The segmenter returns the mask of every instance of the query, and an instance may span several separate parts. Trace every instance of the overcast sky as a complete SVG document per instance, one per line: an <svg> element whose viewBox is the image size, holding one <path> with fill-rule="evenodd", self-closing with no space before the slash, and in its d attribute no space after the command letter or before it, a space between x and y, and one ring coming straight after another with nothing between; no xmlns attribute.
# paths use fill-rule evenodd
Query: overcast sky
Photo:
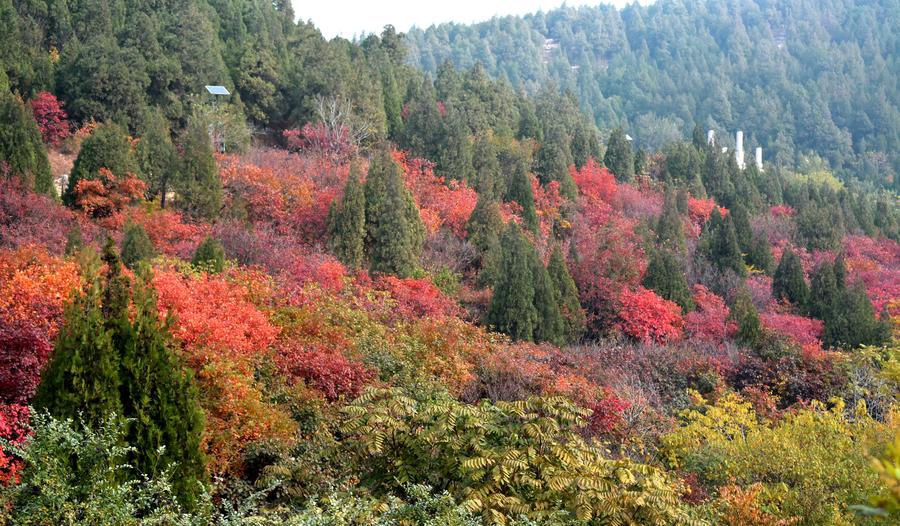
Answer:
<svg viewBox="0 0 900 526"><path fill-rule="evenodd" d="M326 38L341 36L349 39L363 33L379 33L385 24L393 24L401 33L413 26L424 28L437 23L452 21L468 23L487 20L495 16L527 13L556 8L563 4L563 0L347 0L292 0L295 12L299 19L312 21L322 32ZM621 6L631 3L630 0L603 0L583 1L569 0L566 4L570 6L609 4Z"/></svg>

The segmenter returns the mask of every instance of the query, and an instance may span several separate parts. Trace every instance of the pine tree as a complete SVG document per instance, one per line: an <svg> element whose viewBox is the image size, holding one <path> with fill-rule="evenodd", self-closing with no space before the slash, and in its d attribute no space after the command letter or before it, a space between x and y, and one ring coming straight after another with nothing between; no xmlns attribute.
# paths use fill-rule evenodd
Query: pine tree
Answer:
<svg viewBox="0 0 900 526"><path fill-rule="evenodd" d="M179 162L178 153L172 141L168 122L159 109L155 109L149 112L144 129L136 148L136 155L142 177L147 184L147 197L153 200L156 196L160 196L160 206L165 209L167 192L171 189L172 183L178 181Z"/></svg>
<svg viewBox="0 0 900 526"><path fill-rule="evenodd" d="M560 297L547 270L544 266L537 251L529 244L529 248L531 253L530 262L532 274L534 294L533 299L534 306L538 316L534 331L534 342L549 342L559 346L565 343L565 328L560 309Z"/></svg>
<svg viewBox="0 0 900 526"><path fill-rule="evenodd" d="M200 119L192 119L185 133L182 146L184 154L181 160L181 166L179 180L177 206L195 218L211 220L217 217L221 208L223 188L216 164L211 143L206 127Z"/></svg>
<svg viewBox="0 0 900 526"><path fill-rule="evenodd" d="M632 180L634 176L634 158L631 145L627 139L623 128L618 127L612 131L607 144L606 154L603 161L605 166L615 175L618 180L627 182Z"/></svg>
<svg viewBox="0 0 900 526"><path fill-rule="evenodd" d="M754 236L747 256L748 263L749 263L766 274L770 274L774 265L774 260L768 240L763 235Z"/></svg>
<svg viewBox="0 0 900 526"><path fill-rule="evenodd" d="M839 291L834 272L834 266L824 261L814 272L811 277L810 292L807 308L807 312L812 316L822 320L830 320L835 313L834 310L838 300Z"/></svg>
<svg viewBox="0 0 900 526"><path fill-rule="evenodd" d="M7 92L0 91L0 177L15 177L21 180L25 186L37 192L56 196L56 191L53 181L47 153L41 138L41 134L29 108L15 96Z"/></svg>
<svg viewBox="0 0 900 526"><path fill-rule="evenodd" d="M675 195L671 188L668 188L665 195L663 211L655 225L655 230L658 242L662 245L679 250L683 250L685 246L685 242L682 217L679 214Z"/></svg>
<svg viewBox="0 0 900 526"><path fill-rule="evenodd" d="M730 216L722 217L716 208L714 209L701 237L699 247L701 253L721 271L730 270L741 276L746 275L746 269Z"/></svg>
<svg viewBox="0 0 900 526"><path fill-rule="evenodd" d="M500 240L500 235L504 229L504 225L499 205L496 201L490 199L483 194L479 194L478 201L466 225L467 233L467 241L474 246L478 253L478 263L481 269L478 278L479 285L488 286L493 284L499 272Z"/></svg>
<svg viewBox="0 0 900 526"><path fill-rule="evenodd" d="M145 229L142 225L134 223L129 223L125 225L121 257L123 264L128 268L134 270L137 266L139 262L149 260L156 256L156 251Z"/></svg>
<svg viewBox="0 0 900 526"><path fill-rule="evenodd" d="M740 203L735 203L730 212L734 225L735 233L740 249L744 252L749 252L752 246L753 232L750 223L749 214L746 207Z"/></svg>
<svg viewBox="0 0 900 526"><path fill-rule="evenodd" d="M373 273L388 273L403 277L409 276L417 266L424 240L425 230L417 207L400 174L399 168L387 148L381 148L371 163L364 188L366 215L367 250L369 255L370 269Z"/></svg>
<svg viewBox="0 0 900 526"><path fill-rule="evenodd" d="M500 171L500 165L496 149L493 143L491 134L486 132L476 136L473 147L471 179L469 183L475 188L479 195L483 195L489 198L499 198L496 194L499 185Z"/></svg>
<svg viewBox="0 0 900 526"><path fill-rule="evenodd" d="M539 226L535 208L534 195L530 180L525 165L518 162L515 168L507 190L506 201L514 201L522 207L522 218L525 225L530 231L537 232Z"/></svg>
<svg viewBox="0 0 900 526"><path fill-rule="evenodd" d="M731 308L730 317L738 324L738 332L736 336L737 341L742 344L749 347L754 347L760 342L762 335L762 330L757 311L753 303L749 292L746 288L742 288L735 298L734 303Z"/></svg>
<svg viewBox="0 0 900 526"><path fill-rule="evenodd" d="M510 335L514 340L533 341L535 328L539 318L534 303L534 281L532 273L532 249L517 224L511 221L501 239L501 270L494 289L486 322L498 331Z"/></svg>
<svg viewBox="0 0 900 526"><path fill-rule="evenodd" d="M344 189L343 195L340 201L334 200L329 209L327 224L330 250L347 268L354 269L363 268L365 253L366 215L366 201L364 189L359 177L359 165L355 162L351 164L350 175Z"/></svg>
<svg viewBox="0 0 900 526"><path fill-rule="evenodd" d="M453 111L447 125L446 141L440 151L438 170L444 177L472 184L475 179L475 171L473 167L473 157L474 153L472 142L469 136L469 131L460 112Z"/></svg>
<svg viewBox="0 0 900 526"><path fill-rule="evenodd" d="M652 252L643 281L643 286L657 293L660 297L674 302L681 306L684 312L693 310L694 304L681 264L675 254L667 250L661 249Z"/></svg>
<svg viewBox="0 0 900 526"><path fill-rule="evenodd" d="M826 320L823 336L823 343L828 347L842 348L850 350L863 345L881 345L890 339L890 321L886 319L880 319L876 317L874 310L862 283L857 283L845 289L838 297L831 317Z"/></svg>
<svg viewBox="0 0 900 526"><path fill-rule="evenodd" d="M547 269L558 299L559 308L563 321L563 341L569 343L576 342L582 337L586 330L586 316L579 300L577 287L569 271L559 245L557 245L552 252Z"/></svg>
<svg viewBox="0 0 900 526"><path fill-rule="evenodd" d="M139 167L125 131L118 124L108 123L97 127L89 137L83 143L68 180L68 184L63 196L63 202L70 207L75 205L75 188L80 180L90 180L98 178L100 168L107 168L115 177L122 178L131 174L140 175Z"/></svg>
<svg viewBox="0 0 900 526"><path fill-rule="evenodd" d="M214 238L207 236L198 246L192 258L192 264L194 266L213 273L220 273L224 270L225 264L225 252L221 242Z"/></svg>
<svg viewBox="0 0 900 526"><path fill-rule="evenodd" d="M809 294L809 290L804 278L804 274L801 262L798 256L791 249L785 250L773 276L772 290L773 296L776 300L786 301L798 306L802 307L806 305Z"/></svg>
<svg viewBox="0 0 900 526"><path fill-rule="evenodd" d="M569 165L573 163L572 154L569 148L569 139L561 123L553 122L547 125L544 137L544 142L538 151L537 166L537 171L540 177L540 182L545 185L553 181L559 182L560 194L570 199L577 197L577 188L568 170Z"/></svg>

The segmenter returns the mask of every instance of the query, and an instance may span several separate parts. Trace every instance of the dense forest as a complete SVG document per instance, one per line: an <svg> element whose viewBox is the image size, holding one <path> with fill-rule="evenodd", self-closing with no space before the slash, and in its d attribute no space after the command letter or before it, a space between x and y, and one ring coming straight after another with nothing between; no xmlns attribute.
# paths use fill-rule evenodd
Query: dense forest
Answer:
<svg viewBox="0 0 900 526"><path fill-rule="evenodd" d="M449 23L408 32L411 63L435 74L446 60L463 69L480 62L490 74L532 94L549 82L576 95L582 108L601 126L624 125L642 147L652 150L690 131L695 124L720 131L719 137L733 137L735 130L743 129L753 145L763 146L767 161L793 167L825 161L838 173L886 186L896 185L900 171L900 87L898 83L900 41L896 30L899 5L896 0L857 2L850 0L817 1L739 0L716 2L701 0L662 0L642 6L636 2L620 10L609 6L566 8L520 17L504 17L473 25Z"/></svg>
<svg viewBox="0 0 900 526"><path fill-rule="evenodd" d="M897 524L900 508L900 210L891 186L897 160L895 46L898 21L890 2L816 10L804 2L659 4L649 7L568 9L468 26L445 25L404 35L391 26L357 41L326 38L285 0L0 0L0 353L0 525L587 526L612 525L836 526ZM728 136L738 126L768 153L761 164L737 157ZM758 90L768 109L746 125L742 101ZM751 62L783 52L770 76L757 76ZM844 108L832 87L858 85ZM766 39L750 37L771 26L780 29ZM230 95L211 95L209 85L225 86ZM693 65L667 66L662 55ZM829 74L807 67L824 60Z"/></svg>

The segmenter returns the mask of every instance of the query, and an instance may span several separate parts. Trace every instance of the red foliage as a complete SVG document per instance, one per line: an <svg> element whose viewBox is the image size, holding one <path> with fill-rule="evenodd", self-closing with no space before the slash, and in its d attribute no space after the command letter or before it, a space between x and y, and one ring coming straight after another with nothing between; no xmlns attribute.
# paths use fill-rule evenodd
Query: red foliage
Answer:
<svg viewBox="0 0 900 526"><path fill-rule="evenodd" d="M801 352L792 352L776 360L765 360L752 353L742 353L737 364L729 372L729 381L735 389L741 390L750 387L761 389L779 397L780 401L779 408L788 407L798 402L814 400L825 401L836 395L848 380L840 368L834 366L836 358L829 354L820 352Z"/></svg>
<svg viewBox="0 0 900 526"><path fill-rule="evenodd" d="M465 226L476 205L478 196L474 189L470 188L463 182L445 179L434 174L434 164L427 160L416 158L408 159L404 152L394 152L394 157L401 166L406 185L413 195L428 230L433 233L442 227L446 228L459 238L465 238Z"/></svg>
<svg viewBox="0 0 900 526"><path fill-rule="evenodd" d="M61 254L66 244L66 234L75 224L75 214L49 197L33 193L22 187L20 181L0 178L0 248L16 248L30 244L44 246L52 253Z"/></svg>
<svg viewBox="0 0 900 526"><path fill-rule="evenodd" d="M595 434L606 434L613 433L623 425L623 413L632 406L630 402L619 397L610 388L602 388L603 394L595 401L589 404L587 408L592 411L588 421L588 426L591 432Z"/></svg>
<svg viewBox="0 0 900 526"><path fill-rule="evenodd" d="M900 244L886 238L875 240L871 238L859 236L848 236L844 241L844 248L849 281L861 280L864 284L875 309L879 312L886 307L892 316L900 315L900 304L897 300L900 296Z"/></svg>
<svg viewBox="0 0 900 526"><path fill-rule="evenodd" d="M149 211L142 207L133 207L127 214L128 220L144 227L155 247L164 254L185 259L190 259L199 244L208 232L208 226L185 222L183 213L171 210L155 210Z"/></svg>
<svg viewBox="0 0 900 526"><path fill-rule="evenodd" d="M696 306L696 310L687 314L685 318L685 329L691 339L718 344L722 344L736 332L737 327L734 321L729 319L730 311L722 298L709 291L705 286L699 284L694 286L693 293L693 299Z"/></svg>
<svg viewBox="0 0 900 526"><path fill-rule="evenodd" d="M641 220L645 220L657 217L661 214L663 206L664 196L660 192L648 187L637 187L630 184L623 184L618 187L613 204L614 209L619 210L625 217Z"/></svg>
<svg viewBox="0 0 900 526"><path fill-rule="evenodd" d="M775 205L770 208L770 215L774 217L781 217L783 216L792 217L796 214L796 210L788 205Z"/></svg>
<svg viewBox="0 0 900 526"><path fill-rule="evenodd" d="M290 150L302 151L332 159L341 162L347 162L357 153L358 149L351 136L351 132L346 126L340 125L332 128L321 122L315 123L307 122L301 130L292 129L281 132Z"/></svg>
<svg viewBox="0 0 900 526"><path fill-rule="evenodd" d="M14 444L21 443L27 437L28 431L27 425L30 415L30 409L26 406L13 404L9 405L0 403L0 438ZM18 473L21 469L22 465L21 461L0 449L0 487L12 483L18 482Z"/></svg>
<svg viewBox="0 0 900 526"><path fill-rule="evenodd" d="M47 362L53 349L53 345L45 332L26 322L9 320L0 314L0 403L27 403L34 394L40 381L40 374L43 367ZM0 462L0 470L2 470L2 462Z"/></svg>
<svg viewBox="0 0 900 526"><path fill-rule="evenodd" d="M680 307L676 304L660 297L654 292L640 287L635 292L625 289L620 296L620 305L618 313L619 321L617 325L625 334L642 342L654 342L661 343L680 339L683 323Z"/></svg>
<svg viewBox="0 0 900 526"><path fill-rule="evenodd" d="M760 314L760 320L763 326L791 339L801 345L819 344L823 329L823 321L787 313L767 312Z"/></svg>
<svg viewBox="0 0 900 526"><path fill-rule="evenodd" d="M532 175L531 180L536 209L536 214L539 220L539 228L542 234L545 238L551 234L553 226L561 220L560 208L564 200L559 191L559 182L553 181L546 185L541 185L537 178Z"/></svg>
<svg viewBox="0 0 900 526"><path fill-rule="evenodd" d="M117 216L126 206L143 198L146 188L146 184L131 173L122 178L117 178L108 168L99 168L100 179L80 180L75 187L75 203L90 217L96 219L109 219L108 223L113 224L119 222Z"/></svg>
<svg viewBox="0 0 900 526"><path fill-rule="evenodd" d="M387 291L396 302L392 309L394 316L400 319L409 319L423 317L445 317L451 315L459 314L459 309L455 302L446 296L428 279L407 278L403 279L387 275L383 275L376 278L372 285L377 290Z"/></svg>
<svg viewBox="0 0 900 526"><path fill-rule="evenodd" d="M338 351L333 349L322 349L293 342L287 342L276 347L276 355L279 366L290 378L304 382L309 386L321 392L328 401L335 401L342 397L353 398L359 395L366 384L375 376L360 363L351 361Z"/></svg>
<svg viewBox="0 0 900 526"><path fill-rule="evenodd" d="M31 107L34 118L38 125L44 142L51 145L56 146L70 134L71 126L68 120L68 115L62 107L62 103L52 94L43 90L37 94L29 103Z"/></svg>
<svg viewBox="0 0 900 526"><path fill-rule="evenodd" d="M598 164L592 157L580 169L576 169L574 165L570 166L569 170L572 177L579 189L580 194L584 196L591 202L595 202L602 201L611 204L617 190L617 185L613 174L607 169Z"/></svg>

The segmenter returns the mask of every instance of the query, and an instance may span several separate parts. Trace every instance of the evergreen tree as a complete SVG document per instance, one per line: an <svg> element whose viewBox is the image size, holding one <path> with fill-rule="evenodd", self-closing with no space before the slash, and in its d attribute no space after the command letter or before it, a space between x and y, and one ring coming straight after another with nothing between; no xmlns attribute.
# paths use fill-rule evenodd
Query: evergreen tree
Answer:
<svg viewBox="0 0 900 526"><path fill-rule="evenodd" d="M736 336L736 340L743 345L750 347L754 347L761 341L762 333L761 323L749 292L746 288L742 288L735 298L734 303L731 308L730 317L735 321L738 326L738 332Z"/></svg>
<svg viewBox="0 0 900 526"><path fill-rule="evenodd" d="M623 128L618 127L612 131L609 138L605 155L603 161L605 166L615 175L618 180L627 182L632 180L634 176L634 159L631 144L627 139Z"/></svg>
<svg viewBox="0 0 900 526"><path fill-rule="evenodd" d="M655 291L660 297L674 302L681 306L684 313L693 310L694 304L682 266L675 254L667 250L662 249L653 251L649 261L643 282L645 288Z"/></svg>
<svg viewBox="0 0 900 526"><path fill-rule="evenodd" d="M178 206L193 217L210 220L217 217L221 208L223 188L216 164L210 139L205 125L200 119L192 119L184 135L182 147L184 154L181 160L181 165L178 189Z"/></svg>
<svg viewBox="0 0 900 526"><path fill-rule="evenodd" d="M745 275L746 269L730 216L722 217L716 208L714 209L701 237L699 247L702 254L720 270L730 270L741 276Z"/></svg>
<svg viewBox="0 0 900 526"><path fill-rule="evenodd" d="M807 307L807 312L812 316L822 320L830 320L834 314L834 309L837 304L839 295L839 291L834 272L834 267L826 261L821 264L813 273L811 278L810 291Z"/></svg>
<svg viewBox="0 0 900 526"><path fill-rule="evenodd" d="M749 263L766 274L770 274L774 265L774 260L768 240L763 235L753 237L750 248L747 254L747 259Z"/></svg>
<svg viewBox="0 0 900 526"><path fill-rule="evenodd" d="M559 245L556 245L549 260L547 270L554 287L558 301L559 308L563 322L562 338L564 342L569 343L578 341L586 331L586 314L580 303L576 285L569 271Z"/></svg>
<svg viewBox="0 0 900 526"><path fill-rule="evenodd" d="M846 270L843 253L839 253L836 257L834 262L833 269L836 285L839 291L841 291L845 288L846 284Z"/></svg>
<svg viewBox="0 0 900 526"><path fill-rule="evenodd" d="M535 207L534 195L527 169L523 164L517 163L508 186L506 198L507 201L514 201L522 207L522 218L525 225L531 231L536 232L539 226Z"/></svg>
<svg viewBox="0 0 900 526"><path fill-rule="evenodd" d="M685 246L685 242L682 217L680 215L677 206L676 197L671 188L667 188L665 197L663 210L655 226L655 230L658 242L663 245L679 250L683 250Z"/></svg>
<svg viewBox="0 0 900 526"><path fill-rule="evenodd" d="M886 319L880 319L876 317L873 307L862 283L857 283L845 289L838 297L832 315L825 322L823 337L823 342L826 347L841 348L851 350L863 345L882 345L890 339L890 321Z"/></svg>
<svg viewBox="0 0 900 526"><path fill-rule="evenodd" d="M801 262L798 256L792 250L787 249L783 254L778 266L773 276L772 290L773 296L776 300L786 301L798 306L802 307L806 305L809 294L809 290L804 278L804 274Z"/></svg>
<svg viewBox="0 0 900 526"><path fill-rule="evenodd" d="M561 345L565 343L565 331L564 322L560 309L560 297L548 272L544 266L537 251L529 244L531 255L531 266L534 294L533 299L535 310L537 314L537 321L534 328L534 342L549 342L555 345Z"/></svg>
<svg viewBox="0 0 900 526"><path fill-rule="evenodd" d="M447 127L446 140L441 149L437 171L447 178L465 182L471 185L475 179L475 171L473 167L473 146L469 134L469 130L460 113L454 111L451 115Z"/></svg>
<svg viewBox="0 0 900 526"><path fill-rule="evenodd" d="M142 225L134 223L129 223L125 225L121 256L122 262L127 268L134 270L140 261L146 261L155 257L156 253L154 246L145 229Z"/></svg>
<svg viewBox="0 0 900 526"><path fill-rule="evenodd" d="M77 223L67 232L66 243L64 253L67 257L75 254L84 248L84 242L82 232L80 227Z"/></svg>
<svg viewBox="0 0 900 526"><path fill-rule="evenodd" d="M139 167L126 132L118 124L108 123L96 128L93 132L83 143L68 180L68 184L63 196L63 202L69 206L75 206L75 189L79 181L99 178L99 169L106 168L117 178L127 177L129 174L140 175Z"/></svg>
<svg viewBox="0 0 900 526"><path fill-rule="evenodd" d="M417 207L400 174L400 170L387 148L381 148L371 162L367 179L364 188L366 219L367 248L370 262L370 270L374 273L387 273L405 277L410 275L417 266L425 235L425 230Z"/></svg>
<svg viewBox="0 0 900 526"><path fill-rule="evenodd" d="M480 195L484 195L489 198L496 198L501 197L496 195L499 183L500 165L496 149L493 143L491 136L487 133L482 133L475 137L474 147L472 158L472 169L470 174L473 179L469 181Z"/></svg>
<svg viewBox="0 0 900 526"><path fill-rule="evenodd" d="M329 209L327 224L330 250L348 269L362 269L365 255L366 209L365 191L360 181L358 163L351 163L350 175L344 189L343 195L340 201L334 200Z"/></svg>
<svg viewBox="0 0 900 526"><path fill-rule="evenodd" d="M220 273L224 270L225 264L225 252L221 242L214 238L207 236L198 246L192 258L192 265L203 269L213 273Z"/></svg>
<svg viewBox="0 0 900 526"><path fill-rule="evenodd" d="M148 117L136 149L136 155L142 178L147 184L147 199L153 199L159 195L161 208L165 208L166 202L166 194L170 189L173 181L177 182L178 178L179 162L178 153L172 141L169 126L167 120L158 108L148 112Z"/></svg>
<svg viewBox="0 0 900 526"><path fill-rule="evenodd" d="M496 201L490 199L483 194L479 194L478 201L466 225L468 241L475 247L478 253L478 262L480 266L480 272L478 276L478 284L488 287L494 283L499 273L500 251L500 235L503 231L504 225L499 205Z"/></svg>
<svg viewBox="0 0 900 526"><path fill-rule="evenodd" d="M486 321L498 331L507 334L515 340L524 341L532 341L534 337L535 327L539 320L539 315L534 303L535 294L532 259L532 248L516 223L510 222L501 238L501 260L499 277L495 286Z"/></svg>
<svg viewBox="0 0 900 526"><path fill-rule="evenodd" d="M730 212L733 222L736 236L740 249L744 252L750 252L752 246L753 232L751 227L749 214L746 207L739 202L734 204Z"/></svg>
<svg viewBox="0 0 900 526"><path fill-rule="evenodd" d="M561 123L554 121L547 125L544 135L544 142L538 151L537 166L537 171L540 177L540 182L545 185L555 181L559 183L560 194L570 199L577 197L577 188L568 170L569 165L573 163L572 154L569 148L570 141Z"/></svg>
<svg viewBox="0 0 900 526"><path fill-rule="evenodd" d="M26 187L40 193L56 195L47 153L42 141L40 131L29 108L15 96L7 92L0 91L0 177L15 177L21 180Z"/></svg>

